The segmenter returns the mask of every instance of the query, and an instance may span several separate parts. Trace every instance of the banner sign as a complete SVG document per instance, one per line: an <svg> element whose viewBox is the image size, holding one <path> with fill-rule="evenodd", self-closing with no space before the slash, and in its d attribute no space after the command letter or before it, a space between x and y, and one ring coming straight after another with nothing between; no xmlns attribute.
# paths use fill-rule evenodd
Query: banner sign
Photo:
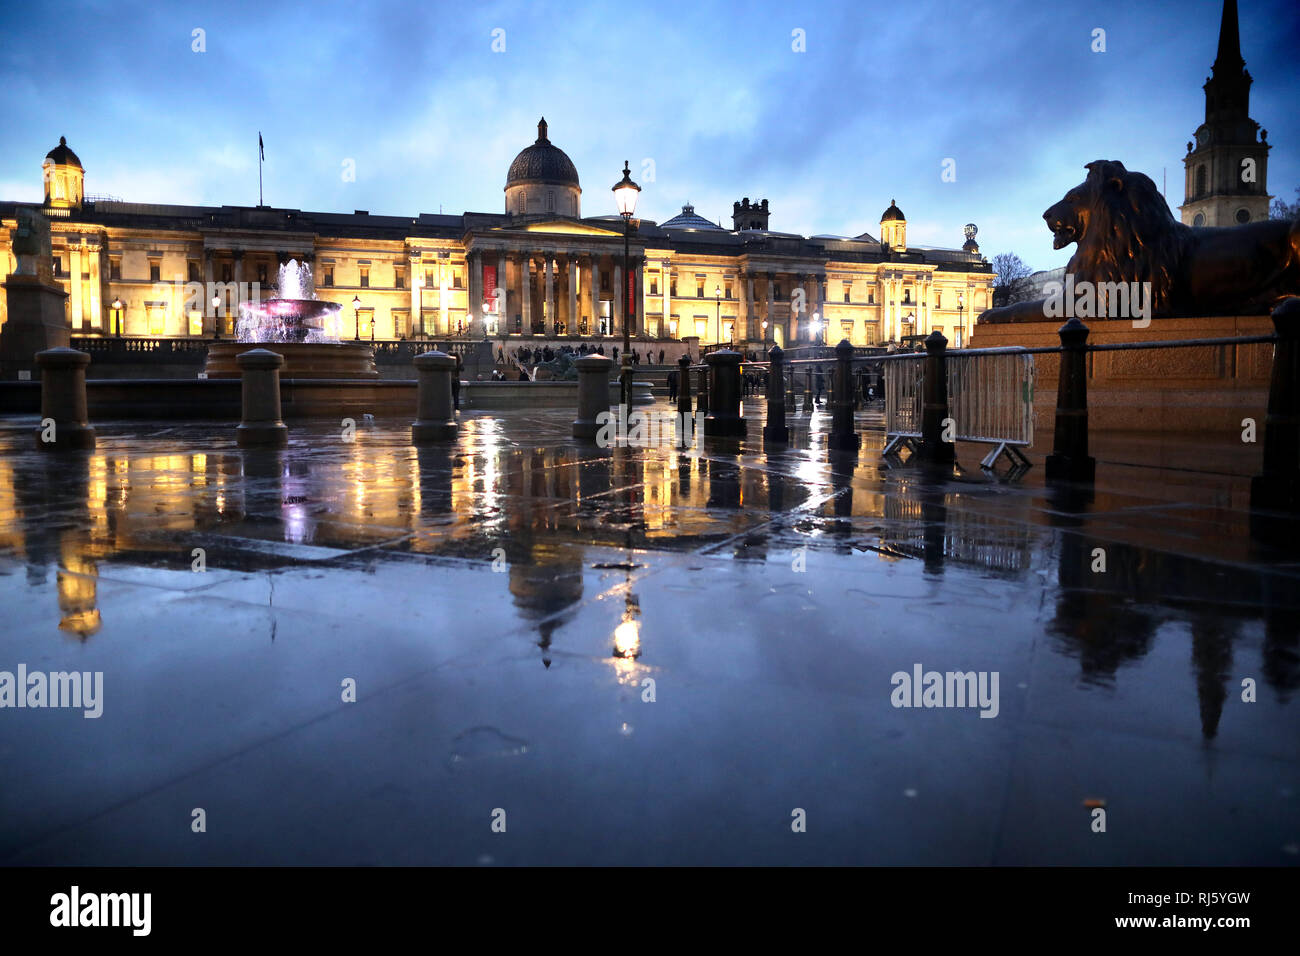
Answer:
<svg viewBox="0 0 1300 956"><path fill-rule="evenodd" d="M483 306L486 313L496 313L496 307L496 267L483 265L483 286L485 294Z"/></svg>

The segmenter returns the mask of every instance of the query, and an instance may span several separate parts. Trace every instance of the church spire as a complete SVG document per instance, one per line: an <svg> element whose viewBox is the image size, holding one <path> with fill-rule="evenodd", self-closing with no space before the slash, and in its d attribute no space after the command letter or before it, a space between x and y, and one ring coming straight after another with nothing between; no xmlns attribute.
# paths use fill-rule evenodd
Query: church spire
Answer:
<svg viewBox="0 0 1300 956"><path fill-rule="evenodd" d="M1212 69L1216 76L1222 72L1238 72L1244 65L1244 60L1241 54L1237 6L1236 0L1225 0L1221 20L1217 55Z"/></svg>

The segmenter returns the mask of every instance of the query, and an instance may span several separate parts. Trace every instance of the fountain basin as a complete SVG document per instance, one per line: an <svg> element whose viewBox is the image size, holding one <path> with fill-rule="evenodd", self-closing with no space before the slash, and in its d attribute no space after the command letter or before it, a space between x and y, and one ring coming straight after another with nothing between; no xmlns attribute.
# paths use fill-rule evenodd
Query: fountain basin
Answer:
<svg viewBox="0 0 1300 956"><path fill-rule="evenodd" d="M216 340L209 343L205 368L208 378L239 378L241 373L235 359L237 355L255 348L266 348L283 356L286 364L281 369L281 379L315 380L320 379L377 379L379 374L375 364L373 350L369 344L358 342L321 343L317 342L294 342L250 343L227 340Z"/></svg>

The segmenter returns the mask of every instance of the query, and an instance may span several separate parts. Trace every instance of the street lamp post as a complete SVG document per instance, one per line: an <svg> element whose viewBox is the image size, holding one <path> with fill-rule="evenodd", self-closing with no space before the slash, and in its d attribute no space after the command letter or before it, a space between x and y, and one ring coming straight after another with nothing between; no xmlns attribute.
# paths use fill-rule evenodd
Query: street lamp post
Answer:
<svg viewBox="0 0 1300 956"><path fill-rule="evenodd" d="M359 310L361 306L361 301L358 296L354 296L352 302L354 309L354 324L355 326L354 341L360 341L359 334Z"/></svg>
<svg viewBox="0 0 1300 956"><path fill-rule="evenodd" d="M624 297L623 348L621 367L622 404L630 409L632 402L632 367L630 351L630 335L635 306L634 297L628 290L635 287L635 281L630 274L630 237L631 223L635 210L640 188L630 177L629 165L626 159L622 179L612 187L619 213L623 217L625 225L624 236L623 278L624 288L619 294Z"/></svg>
<svg viewBox="0 0 1300 956"><path fill-rule="evenodd" d="M718 341L720 344L723 338L721 333L720 316L720 309L721 287L715 285L715 325L717 329L717 335ZM731 337L732 343L734 348L734 324Z"/></svg>
<svg viewBox="0 0 1300 956"><path fill-rule="evenodd" d="M766 354L768 338L767 336L768 326L768 322L765 318L761 323L764 351Z"/></svg>
<svg viewBox="0 0 1300 956"><path fill-rule="evenodd" d="M111 307L114 313L114 332L117 337L121 338L122 328L122 317L121 313L124 306L119 296L113 300Z"/></svg>

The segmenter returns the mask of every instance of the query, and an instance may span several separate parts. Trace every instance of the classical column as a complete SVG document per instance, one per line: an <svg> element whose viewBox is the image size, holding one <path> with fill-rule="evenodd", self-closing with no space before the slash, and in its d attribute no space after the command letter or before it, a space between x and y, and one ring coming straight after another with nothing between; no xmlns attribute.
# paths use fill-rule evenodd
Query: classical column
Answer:
<svg viewBox="0 0 1300 956"><path fill-rule="evenodd" d="M97 240L90 243L88 250L89 264L89 293L90 325L93 330L104 332L101 303L102 297L102 290L100 272L101 249L100 244Z"/></svg>
<svg viewBox="0 0 1300 956"><path fill-rule="evenodd" d="M418 252L410 252L408 256L409 265L410 325L412 336L423 331L423 327L421 311L421 286L422 276L420 272L420 256Z"/></svg>
<svg viewBox="0 0 1300 956"><path fill-rule="evenodd" d="M645 319L646 312L644 278L646 260L643 255L633 258L635 283L633 289L633 312L630 317L632 334L644 337L648 334L648 328Z"/></svg>
<svg viewBox="0 0 1300 956"><path fill-rule="evenodd" d="M737 322L741 323L745 329L748 337L753 338L754 334L753 330L755 325L751 311L750 304L753 300L753 278L742 271L738 271L739 303Z"/></svg>
<svg viewBox="0 0 1300 956"><path fill-rule="evenodd" d="M530 254L526 252L521 252L519 257L520 265L520 284L522 304L522 323L524 332L531 334L533 330L532 322L531 295L531 265Z"/></svg>
<svg viewBox="0 0 1300 956"><path fill-rule="evenodd" d="M824 314L824 304L822 294L822 276L815 273L811 275L812 287L812 295L813 311L821 315L821 320L824 326L828 325L826 317ZM826 340L829 344L831 340L828 333Z"/></svg>
<svg viewBox="0 0 1300 956"><path fill-rule="evenodd" d="M203 251L203 278L204 284L203 303L202 307L205 318L203 323L204 335L210 335L217 331L220 320L218 311L214 309L211 303L214 287L214 250L206 247Z"/></svg>
<svg viewBox="0 0 1300 956"><path fill-rule="evenodd" d="M596 334L600 329L600 284L599 255L594 253L589 256L589 270L588 297L590 301L590 334Z"/></svg>
<svg viewBox="0 0 1300 956"><path fill-rule="evenodd" d="M671 328L671 316L670 279L671 266L669 261L665 260L661 266L662 323L661 333L669 336Z"/></svg>
<svg viewBox="0 0 1300 956"><path fill-rule="evenodd" d="M448 301L448 286L450 269L450 260L446 258L439 258L438 263L439 298L439 308L440 324L447 334L451 334L454 330L449 312Z"/></svg>
<svg viewBox="0 0 1300 956"><path fill-rule="evenodd" d="M579 330L577 274L577 254L569 253L566 262L568 293L568 314L566 318L567 332L576 334Z"/></svg>
<svg viewBox="0 0 1300 956"><path fill-rule="evenodd" d="M622 282L622 269L621 258L616 257L613 269L613 296L612 309L613 319L611 333L621 335L623 328L623 303L625 292Z"/></svg>
<svg viewBox="0 0 1300 956"><path fill-rule="evenodd" d="M546 335L554 335L556 318L555 309L554 280L554 253L548 249L544 254L544 282L545 302L544 327Z"/></svg>
<svg viewBox="0 0 1300 956"><path fill-rule="evenodd" d="M507 270L507 258L505 250L501 247L498 251L497 267L495 280L496 286L492 291L499 334L506 335L513 327L508 320L508 293ZM500 289L500 296L496 295L496 289Z"/></svg>
<svg viewBox="0 0 1300 956"><path fill-rule="evenodd" d="M244 249L235 249L231 251L234 264L234 281L237 286L231 311L231 315L238 316L238 307L244 300L243 275L243 265Z"/></svg>
<svg viewBox="0 0 1300 956"><path fill-rule="evenodd" d="M483 297L482 282L483 278L482 255L480 251L475 250L467 253L467 267L469 271L469 307L468 318L471 336L479 338L482 330L482 305Z"/></svg>
<svg viewBox="0 0 1300 956"><path fill-rule="evenodd" d="M775 273L770 271L766 273L767 281L767 302L765 319L769 322L769 328L773 327L774 320L775 294L774 281L775 283Z"/></svg>
<svg viewBox="0 0 1300 956"><path fill-rule="evenodd" d="M75 243L69 242L70 262L70 283L71 327L74 334L80 334L82 330L81 253L81 249L79 240Z"/></svg>

